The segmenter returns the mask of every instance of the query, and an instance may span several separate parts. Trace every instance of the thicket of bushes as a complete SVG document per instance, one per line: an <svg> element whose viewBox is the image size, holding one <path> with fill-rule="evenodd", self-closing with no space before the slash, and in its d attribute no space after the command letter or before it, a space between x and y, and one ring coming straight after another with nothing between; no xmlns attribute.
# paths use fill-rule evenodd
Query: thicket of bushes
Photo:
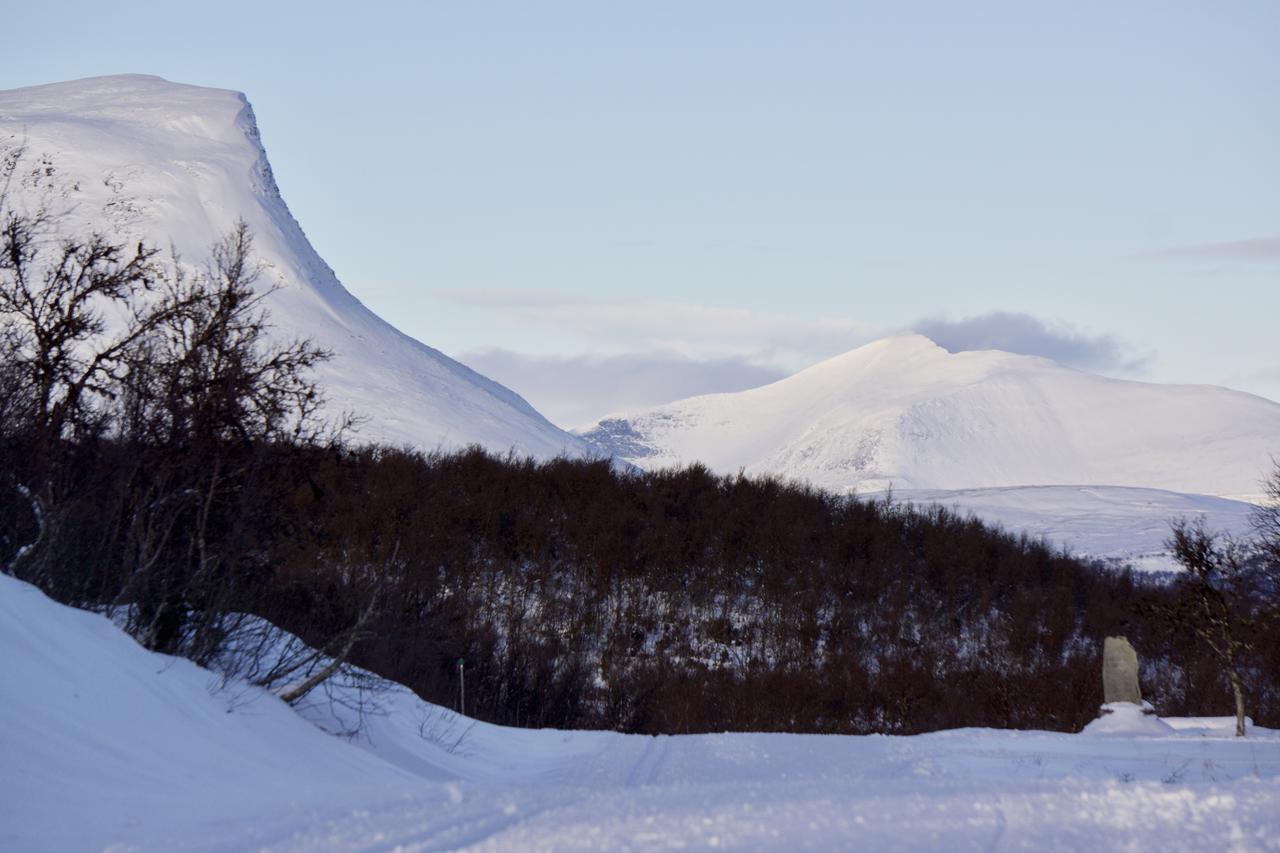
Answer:
<svg viewBox="0 0 1280 853"><path fill-rule="evenodd" d="M406 452L367 450L332 454L311 462L298 508L312 526L307 538L380 569L395 603L356 660L445 704L456 694L456 658L466 657L475 712L498 722L663 732L741 729L847 732L907 732L966 725L1076 729L1095 716L1101 697L1099 642L1109 633L1129 634L1145 657L1148 694L1163 713L1227 713L1232 706L1221 669L1188 632L1176 626L1133 618L1138 601L1173 597L1167 585L1139 585L1130 574L1092 567L934 506L920 509L849 499L767 479L714 476L701 467L645 474L618 473L607 462L533 462L494 458L479 451L428 457ZM1264 643L1246 667L1257 721L1276 719L1279 650ZM321 544L288 562L302 578L325 548ZM294 614L276 617L303 630L315 604L307 600ZM311 593L321 600L337 594L322 586Z"/></svg>

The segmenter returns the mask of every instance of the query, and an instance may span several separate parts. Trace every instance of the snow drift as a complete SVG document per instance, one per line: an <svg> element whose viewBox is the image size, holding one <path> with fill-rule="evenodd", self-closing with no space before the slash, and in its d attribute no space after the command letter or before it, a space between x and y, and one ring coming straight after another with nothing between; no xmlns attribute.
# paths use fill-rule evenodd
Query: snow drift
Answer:
<svg viewBox="0 0 1280 853"><path fill-rule="evenodd" d="M171 245L188 261L199 261L237 219L245 219L254 233L256 254L266 267L258 286L280 286L266 302L278 335L286 339L305 337L335 352L335 358L317 372L334 414L347 411L369 418L358 438L432 449L477 443L497 452L512 450L544 458L560 454L583 455L584 443L551 424L518 395L396 330L353 297L312 247L278 191L249 102L241 93L172 83L156 77L129 75L96 78L0 92L0 143L11 148L26 143L29 162L48 156L57 186L74 189L65 201L73 208L63 226L72 234L95 230L165 248ZM32 188L15 187L13 203L31 202Z"/></svg>

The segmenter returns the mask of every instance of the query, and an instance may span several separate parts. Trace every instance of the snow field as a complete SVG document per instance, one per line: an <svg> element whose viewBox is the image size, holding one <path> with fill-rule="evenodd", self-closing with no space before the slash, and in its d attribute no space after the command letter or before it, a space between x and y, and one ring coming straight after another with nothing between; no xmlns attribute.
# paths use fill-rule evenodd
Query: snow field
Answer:
<svg viewBox="0 0 1280 853"><path fill-rule="evenodd" d="M1181 571L1166 544L1171 534L1170 523L1174 518L1203 519L1210 530L1224 532L1241 539L1251 535L1253 504L1223 498L1130 487L1108 486L1026 486L952 490L905 490L893 492L894 501L921 505L935 503L964 514L971 514L1014 533L1024 533L1033 539L1044 539L1074 555L1147 571ZM869 499L882 496L869 493Z"/></svg>

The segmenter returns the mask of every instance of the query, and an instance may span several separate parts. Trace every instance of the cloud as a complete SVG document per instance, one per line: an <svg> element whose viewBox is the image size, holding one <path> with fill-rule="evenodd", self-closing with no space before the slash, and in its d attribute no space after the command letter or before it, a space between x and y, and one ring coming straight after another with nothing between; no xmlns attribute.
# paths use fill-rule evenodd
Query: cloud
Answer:
<svg viewBox="0 0 1280 853"><path fill-rule="evenodd" d="M843 318L806 319L745 309L718 307L692 303L592 301L533 291L477 289L437 294L450 302L486 310L516 323L523 329L536 325L554 332L560 350L598 353L590 355L531 355L504 349L472 350L458 359L521 394L552 421L564 427L584 427L609 414L634 411L701 394L739 391L763 385L892 332L885 327ZM1131 371L1141 368L1146 359L1134 358L1126 344L1112 335L1090 335L1063 324L1049 324L1029 314L999 311L953 321L942 317L924 318L910 328L952 351L995 349L1039 356L1081 369Z"/></svg>
<svg viewBox="0 0 1280 853"><path fill-rule="evenodd" d="M917 322L911 330L927 336L951 352L991 349L1044 357L1063 364L1084 369L1107 369L1131 371L1141 368L1147 358L1133 358L1127 345L1111 335L1088 335L1064 324L1049 325L1030 314L998 311L954 321L938 318L929 318Z"/></svg>
<svg viewBox="0 0 1280 853"><path fill-rule="evenodd" d="M438 295L454 303L490 309L523 322L534 322L593 345L619 351L662 353L700 361L725 359L797 369L825 357L844 352L885 333L883 327L848 319L804 319L744 309L672 302L600 302L575 299L535 292L488 289L444 292Z"/></svg>
<svg viewBox="0 0 1280 853"><path fill-rule="evenodd" d="M1171 248L1144 255L1150 258L1179 258L1263 261L1280 260L1280 237L1272 237L1200 244Z"/></svg>
<svg viewBox="0 0 1280 853"><path fill-rule="evenodd" d="M536 356L496 348L465 353L458 360L519 393L554 423L567 428L588 426L608 414L633 411L701 394L737 391L766 384L783 378L787 372L735 358L699 360L662 352L605 356Z"/></svg>

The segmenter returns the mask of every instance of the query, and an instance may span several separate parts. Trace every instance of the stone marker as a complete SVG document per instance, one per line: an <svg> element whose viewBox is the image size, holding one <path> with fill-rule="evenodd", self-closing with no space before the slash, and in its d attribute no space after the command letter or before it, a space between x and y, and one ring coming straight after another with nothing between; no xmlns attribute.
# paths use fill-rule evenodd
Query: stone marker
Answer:
<svg viewBox="0 0 1280 853"><path fill-rule="evenodd" d="M1138 678L1138 660L1135 650L1125 637L1107 637L1104 643L1103 672L1104 699L1105 703L1124 702L1142 705L1142 701Z"/></svg>

